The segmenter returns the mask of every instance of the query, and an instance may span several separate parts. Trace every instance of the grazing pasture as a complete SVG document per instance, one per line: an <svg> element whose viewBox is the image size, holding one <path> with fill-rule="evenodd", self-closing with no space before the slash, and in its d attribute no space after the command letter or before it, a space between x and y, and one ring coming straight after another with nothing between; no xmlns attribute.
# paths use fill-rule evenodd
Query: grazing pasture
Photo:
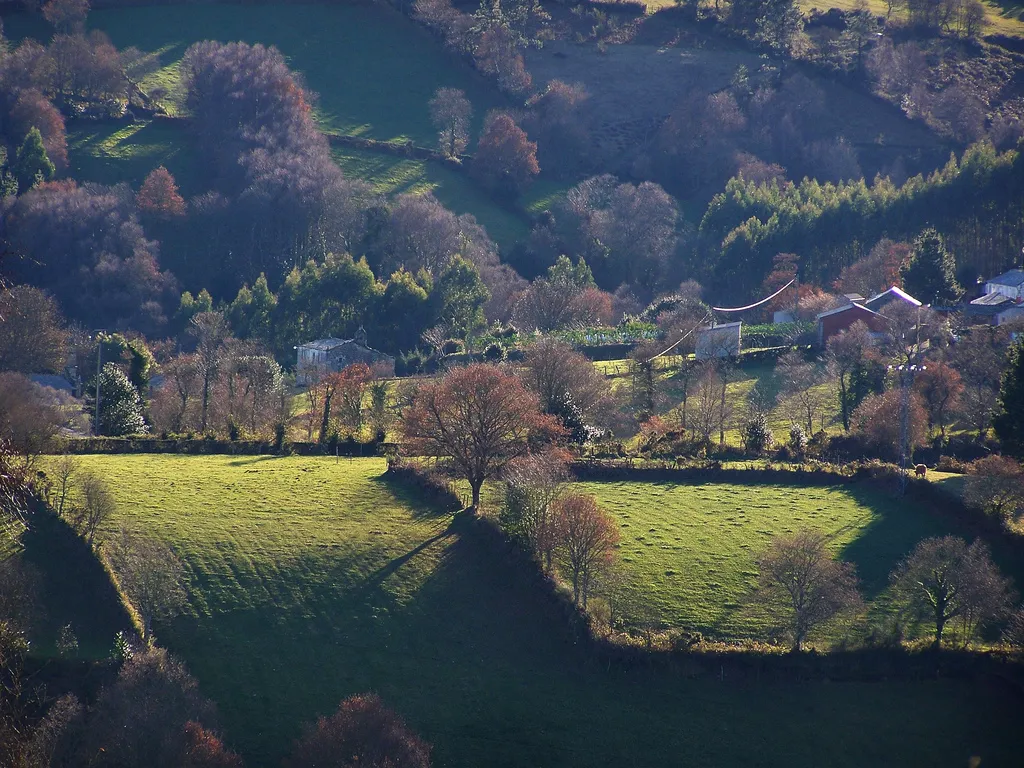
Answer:
<svg viewBox="0 0 1024 768"><path fill-rule="evenodd" d="M247 5L208 3L96 9L89 14L89 27L104 31L119 49L133 46L155 57L155 72L143 80L143 88L165 88L170 111L180 113L184 107L177 66L188 47L201 40L238 41L276 46L319 98L315 106L321 130L383 140L410 139L418 144L433 145L436 139L427 104L437 87L463 88L475 108L477 129L488 109L507 105L498 92L468 66L446 53L423 28L383 4L265 4ZM37 17L14 15L4 19L5 34L14 40L27 35L45 38L51 29Z"/></svg>
<svg viewBox="0 0 1024 768"><path fill-rule="evenodd" d="M812 486L718 483L585 482L578 489L595 495L603 507L617 519L622 537L619 552L625 577L625 623L684 628L718 638L764 637L765 624L743 600L757 581L756 559L775 535L792 533L801 528L813 528L829 535L836 556L855 564L869 608L869 619L885 620L892 612L888 599L888 575L922 538L950 534L971 537L968 533L924 507L860 485ZM1019 578L1021 562L996 551L1001 567Z"/></svg>
<svg viewBox="0 0 1024 768"><path fill-rule="evenodd" d="M986 764L1011 764L1024 743L1010 695L981 685L943 681L854 684L752 684L688 680L653 670L609 671L588 661L533 593L487 553L449 528L449 521L382 478L383 460L203 456L85 456L82 463L110 479L122 508L112 526L124 524L168 541L187 565L189 614L157 627L159 641L184 658L220 709L227 742L243 752L249 766L276 766L304 721L333 710L342 697L357 691L375 690L434 745L435 766L771 765L964 764L971 755L982 755Z"/></svg>

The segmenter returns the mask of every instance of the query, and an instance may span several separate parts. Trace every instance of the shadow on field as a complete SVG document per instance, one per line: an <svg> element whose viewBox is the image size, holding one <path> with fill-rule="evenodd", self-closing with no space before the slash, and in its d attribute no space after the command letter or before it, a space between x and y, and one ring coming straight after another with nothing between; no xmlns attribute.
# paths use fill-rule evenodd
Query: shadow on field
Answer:
<svg viewBox="0 0 1024 768"><path fill-rule="evenodd" d="M447 519L457 510L444 510L441 504L431 504L410 490L406 484L395 480L385 473L375 477L370 478L370 482L386 489L388 493L409 509L414 519Z"/></svg>
<svg viewBox="0 0 1024 768"><path fill-rule="evenodd" d="M266 462L280 459L285 457L273 455L258 455L235 459L229 462L228 461L228 466L244 466Z"/></svg>
<svg viewBox="0 0 1024 768"><path fill-rule="evenodd" d="M929 537L952 535L972 541L978 534L946 511L928 506L922 502L899 498L870 487L851 485L843 490L859 503L877 512L877 517L863 530L858 538L848 544L841 552L841 558L855 564L864 596L870 600L876 598L888 586L890 574L921 540ZM1024 559L1001 542L992 542L993 556L1000 568L1020 585L1024 585Z"/></svg>
<svg viewBox="0 0 1024 768"><path fill-rule="evenodd" d="M24 532L22 537L24 561L37 569L42 576L44 610L32 632L36 654L51 655L56 652L56 640L61 627L69 623L79 642L79 655L86 658L104 658L109 654L116 633L121 630L131 631L131 623L107 575L84 541L64 522L52 514L39 512L32 517L31 527Z"/></svg>

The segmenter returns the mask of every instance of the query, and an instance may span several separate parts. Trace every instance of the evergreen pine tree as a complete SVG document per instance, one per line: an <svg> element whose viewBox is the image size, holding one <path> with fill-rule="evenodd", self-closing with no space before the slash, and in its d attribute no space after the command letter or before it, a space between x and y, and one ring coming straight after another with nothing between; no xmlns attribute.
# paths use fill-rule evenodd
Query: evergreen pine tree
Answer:
<svg viewBox="0 0 1024 768"><path fill-rule="evenodd" d="M944 304L956 302L963 294L963 290L957 281L955 275L955 261L952 255L947 251L940 235L933 229L925 229L916 239L910 260L903 272L904 284L908 292L926 304L934 302Z"/></svg>
<svg viewBox="0 0 1024 768"><path fill-rule="evenodd" d="M25 137L17 152L13 170L18 181L20 192L26 192L41 180L48 181L54 177L56 171L55 167L48 157L40 131L34 126Z"/></svg>
<svg viewBox="0 0 1024 768"><path fill-rule="evenodd" d="M993 426L1005 452L1020 458L1024 458L1024 338L1020 338L1010 350L1008 366L1002 378L999 400L999 408L993 420Z"/></svg>
<svg viewBox="0 0 1024 768"><path fill-rule="evenodd" d="M111 362L103 366L100 379L99 435L120 436L144 433L148 431L143 414L143 405L138 392L129 379L119 367ZM96 416L95 398L90 397L94 420Z"/></svg>

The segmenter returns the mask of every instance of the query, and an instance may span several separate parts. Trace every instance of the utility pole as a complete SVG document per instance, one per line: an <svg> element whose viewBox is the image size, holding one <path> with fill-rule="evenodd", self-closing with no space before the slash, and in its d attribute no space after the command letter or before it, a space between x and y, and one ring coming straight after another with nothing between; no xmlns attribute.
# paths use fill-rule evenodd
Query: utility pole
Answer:
<svg viewBox="0 0 1024 768"><path fill-rule="evenodd" d="M101 435L100 418L101 392L100 387L102 367L102 344L99 331L95 336L97 347L97 365L95 406L94 415L94 433L97 438Z"/></svg>
<svg viewBox="0 0 1024 768"><path fill-rule="evenodd" d="M909 434L909 411L910 391L914 377L917 373L927 370L927 366L914 364L889 366L889 370L897 372L900 382L900 456L899 460L900 478L900 496L905 495L908 481L908 461L910 457Z"/></svg>

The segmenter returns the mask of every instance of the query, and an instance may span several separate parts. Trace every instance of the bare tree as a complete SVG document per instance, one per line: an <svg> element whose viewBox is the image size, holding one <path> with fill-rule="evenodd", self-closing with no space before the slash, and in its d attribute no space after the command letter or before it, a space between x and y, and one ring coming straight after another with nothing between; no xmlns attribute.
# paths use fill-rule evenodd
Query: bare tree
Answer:
<svg viewBox="0 0 1024 768"><path fill-rule="evenodd" d="M592 582L596 580L596 574L613 558L615 547L619 540L619 532L613 519L599 507L594 496L571 492L554 503L555 524L560 540L559 552L564 566L568 572L572 583L574 602L586 609Z"/></svg>
<svg viewBox="0 0 1024 768"><path fill-rule="evenodd" d="M226 321L222 313L216 312L201 312L194 316L189 331L197 340L196 366L202 382L200 428L204 433L207 428L212 387L221 365L223 344L229 333Z"/></svg>
<svg viewBox="0 0 1024 768"><path fill-rule="evenodd" d="M941 440L944 444L946 437L946 428L952 417L959 409L964 389L960 375L954 368L940 361L929 361L924 370L916 375L913 388L920 394L928 415L928 425L930 429L938 428Z"/></svg>
<svg viewBox="0 0 1024 768"><path fill-rule="evenodd" d="M523 364L522 377L527 386L539 397L541 408L548 413L554 413L568 394L586 418L596 418L608 402L608 384L588 359L573 350L570 344L550 336L543 336L526 350Z"/></svg>
<svg viewBox="0 0 1024 768"><path fill-rule="evenodd" d="M54 501L57 513L60 517L64 517L68 500L73 490L75 480L79 470L79 460L75 455L63 454L56 461L52 472L54 479Z"/></svg>
<svg viewBox="0 0 1024 768"><path fill-rule="evenodd" d="M963 335L953 349L950 361L961 377L965 389L962 401L962 410L965 421L976 430L979 441L984 438L991 424L992 416L998 402L1001 377L1007 361L1005 337L995 328L976 328Z"/></svg>
<svg viewBox="0 0 1024 768"><path fill-rule="evenodd" d="M854 433L861 435L870 447L885 458L896 459L901 455L902 425L904 403L900 389L891 389L880 395L869 395L853 412L851 422ZM919 395L911 390L907 393L906 406L907 432L905 449L911 452L917 447L924 445L927 431L927 417Z"/></svg>
<svg viewBox="0 0 1024 768"><path fill-rule="evenodd" d="M60 411L45 397L43 388L33 382L25 375L14 373L0 373L0 432L23 457L30 461L53 446L59 437L62 418Z"/></svg>
<svg viewBox="0 0 1024 768"><path fill-rule="evenodd" d="M964 492L964 500L969 504L991 515L1004 524L1012 524L1024 515L1024 466L1008 457L995 454L971 463Z"/></svg>
<svg viewBox="0 0 1024 768"><path fill-rule="evenodd" d="M83 472L78 482L76 498L68 513L73 525L86 539L91 547L94 543L96 533L101 525L116 512L116 503L108 485L102 477L91 472Z"/></svg>
<svg viewBox="0 0 1024 768"><path fill-rule="evenodd" d="M852 375L863 362L865 353L871 346L870 331L865 323L858 321L853 326L837 335L830 337L827 343L826 357L828 370L837 384L841 418L846 431L850 430L850 419L855 403L854 394L852 390Z"/></svg>
<svg viewBox="0 0 1024 768"><path fill-rule="evenodd" d="M451 370L441 379L425 383L416 394L413 403L403 414L402 430L411 447L427 455L449 458L458 472L469 481L472 492L472 507L479 510L481 488L485 480L496 475L507 462L526 453L530 436L554 428L551 418L542 416L536 396L527 390L519 378L491 365L478 364Z"/></svg>
<svg viewBox="0 0 1024 768"><path fill-rule="evenodd" d="M822 391L818 386L824 382L824 371L817 364L805 361L801 352L792 350L779 359L777 370L782 379L784 392L793 421L803 420L809 435L814 433L814 422L825 405Z"/></svg>
<svg viewBox="0 0 1024 768"><path fill-rule="evenodd" d="M50 0L41 7L44 18L54 26L59 34L67 34L82 28L90 8L89 0Z"/></svg>
<svg viewBox="0 0 1024 768"><path fill-rule="evenodd" d="M533 552L547 571L551 571L554 552L558 544L558 539L552 505L564 490L569 479L568 469L560 453L551 451L528 454L513 460L506 465L501 475L505 483L505 501L498 518L499 525L511 537Z"/></svg>
<svg viewBox="0 0 1024 768"><path fill-rule="evenodd" d="M0 369L25 373L59 372L63 367L67 357L69 342L67 333L56 301L40 290L26 285L21 285L0 291Z"/></svg>
<svg viewBox="0 0 1024 768"><path fill-rule="evenodd" d="M184 569L180 561L168 545L155 540L138 536L123 528L107 545L110 562L122 588L137 611L143 624L143 639L147 644L152 642L152 623L154 619L167 619L177 614L186 605L186 595L183 587Z"/></svg>
<svg viewBox="0 0 1024 768"><path fill-rule="evenodd" d="M689 412L689 425L698 441L706 447L711 447L712 435L717 431L721 434L724 430L724 416L721 403L728 400L725 396L727 385L727 381L721 374L715 361L706 361L700 365L691 399L694 403Z"/></svg>
<svg viewBox="0 0 1024 768"><path fill-rule="evenodd" d="M472 107L462 90L451 88L439 88L429 105L432 120L438 132L438 139L441 150L446 156L453 158L464 152L469 142L469 129Z"/></svg>
<svg viewBox="0 0 1024 768"><path fill-rule="evenodd" d="M827 537L820 532L803 529L791 535L775 537L759 561L760 573L755 598L769 613L780 627L788 632L793 644L793 651L802 650L809 637L818 630L826 627L842 616L856 612L863 604L857 588L857 579L852 565L834 560L827 547Z"/></svg>
<svg viewBox="0 0 1024 768"><path fill-rule="evenodd" d="M993 562L987 545L979 539L969 545L963 539L947 536L924 539L890 577L896 592L918 616L934 625L934 648L940 647L945 628L952 620L959 620L964 644L969 644L982 624L997 618L1007 611L1012 601L1011 581L1001 575Z"/></svg>
<svg viewBox="0 0 1024 768"><path fill-rule="evenodd" d="M289 768L306 768L310 766L358 766L368 768L429 768L430 745L417 736L396 713L386 707L377 695L363 694L346 698L332 716L319 718L316 723L306 726L302 736L296 743L293 754L286 764Z"/></svg>

